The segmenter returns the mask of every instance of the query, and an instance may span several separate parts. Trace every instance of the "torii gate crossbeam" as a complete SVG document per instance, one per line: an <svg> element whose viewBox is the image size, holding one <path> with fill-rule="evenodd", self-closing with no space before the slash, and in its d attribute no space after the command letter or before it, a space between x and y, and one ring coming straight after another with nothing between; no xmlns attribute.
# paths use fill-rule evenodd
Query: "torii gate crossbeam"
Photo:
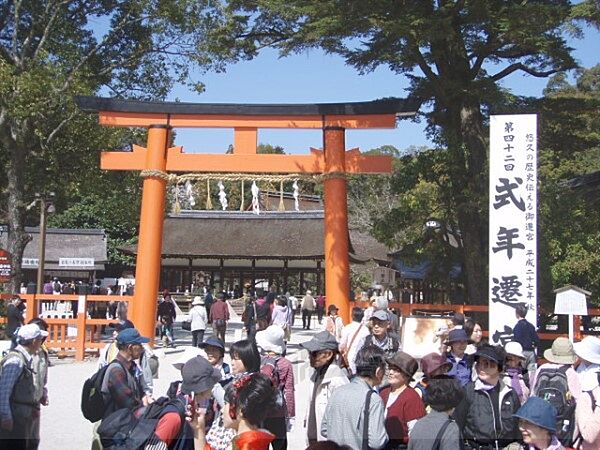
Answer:
<svg viewBox="0 0 600 450"><path fill-rule="evenodd" d="M350 317L349 295L350 291L348 226L346 173L389 173L391 169L391 156L364 156L356 149L345 151L345 129L394 128L398 117L414 116L419 106L418 101L408 99L390 99L368 102L321 104L277 104L273 105L205 104L133 101L91 97L78 97L75 102L84 110L98 112L100 124L108 126L143 127L148 128L147 149L135 146L132 152L102 152L100 168L108 170L143 170L157 173L178 172L261 173L324 173L325 209L325 278L327 303L337 305L344 320L348 321ZM131 316L139 331L148 336L154 336L161 258L161 251L166 189L166 181L162 176L150 176L144 177L137 258L135 295ZM256 153L258 130L262 128L323 129L323 150L310 149L310 155L264 155ZM234 154L185 154L180 147L169 148L170 132L175 127L210 128L234 128Z"/></svg>

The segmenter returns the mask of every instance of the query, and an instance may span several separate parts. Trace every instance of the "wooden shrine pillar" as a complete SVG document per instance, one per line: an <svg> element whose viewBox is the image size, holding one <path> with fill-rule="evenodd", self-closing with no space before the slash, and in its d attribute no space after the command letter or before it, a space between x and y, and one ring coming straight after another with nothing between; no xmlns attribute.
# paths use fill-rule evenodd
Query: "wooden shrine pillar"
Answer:
<svg viewBox="0 0 600 450"><path fill-rule="evenodd" d="M325 127L324 132L324 152L325 160L324 183L324 201L325 225L324 229L325 263L325 290L327 306L334 303L339 309L339 314L346 324L350 322L349 288L350 290L348 224L347 195L347 185L345 165L346 156L345 145L345 129L340 127Z"/></svg>
<svg viewBox="0 0 600 450"><path fill-rule="evenodd" d="M166 191L166 179L156 176L147 176L143 182L143 186L138 247L135 278L136 282L133 306L131 317L136 327L142 335L153 339L155 335L157 308L157 297L159 286L159 280ZM145 170L166 171L167 151L169 141L170 129L169 125L149 125L148 130L147 150L145 164Z"/></svg>

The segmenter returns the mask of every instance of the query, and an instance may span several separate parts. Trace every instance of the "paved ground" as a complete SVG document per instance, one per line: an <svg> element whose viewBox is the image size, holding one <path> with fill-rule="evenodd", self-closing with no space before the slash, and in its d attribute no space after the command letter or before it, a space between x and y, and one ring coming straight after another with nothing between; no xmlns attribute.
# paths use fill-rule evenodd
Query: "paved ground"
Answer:
<svg viewBox="0 0 600 450"><path fill-rule="evenodd" d="M41 450L89 449L92 435L92 424L83 417L80 411L80 402L81 390L84 380L93 374L97 368L97 358L91 358L83 362L75 362L71 359L59 360L53 358L54 365L49 369L48 387L50 400L49 406L42 407ZM291 342L288 348L288 358L294 363L296 386L296 414L298 423L302 423L309 396L306 381L308 373L307 353L299 349L298 343L311 339L314 330L304 331L296 326L293 329ZM166 352L158 350L160 362L159 377L155 382L155 396L164 395L170 382L181 378L171 364L180 357L183 350L191 343L191 333L176 329L176 335L178 346L174 351L170 349ZM305 448L302 431L297 425L288 436L290 450L300 450ZM235 322L228 327L226 339L228 346L238 338L242 325ZM205 337L210 336L210 331Z"/></svg>

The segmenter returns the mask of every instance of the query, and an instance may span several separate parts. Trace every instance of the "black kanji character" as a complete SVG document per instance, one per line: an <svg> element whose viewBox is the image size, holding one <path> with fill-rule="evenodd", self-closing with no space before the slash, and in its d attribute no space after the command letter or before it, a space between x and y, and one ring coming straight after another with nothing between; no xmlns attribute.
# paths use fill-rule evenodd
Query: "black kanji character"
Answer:
<svg viewBox="0 0 600 450"><path fill-rule="evenodd" d="M493 205L494 209L498 209L510 203L510 201L519 209L522 211L525 211L525 204L522 198L517 199L513 191L513 190L518 188L523 182L522 178L515 177L515 183L510 183L508 178L501 178L500 177L498 181L502 184L496 186L495 188L498 195L495 195L495 199L496 201Z"/></svg>
<svg viewBox="0 0 600 450"><path fill-rule="evenodd" d="M508 229L504 227L500 227L497 236L497 247L493 247L492 249L494 253L501 251L507 251L507 255L509 259L512 259L513 253L513 249L525 249L524 245L520 243L513 243L513 240L519 237L518 228Z"/></svg>

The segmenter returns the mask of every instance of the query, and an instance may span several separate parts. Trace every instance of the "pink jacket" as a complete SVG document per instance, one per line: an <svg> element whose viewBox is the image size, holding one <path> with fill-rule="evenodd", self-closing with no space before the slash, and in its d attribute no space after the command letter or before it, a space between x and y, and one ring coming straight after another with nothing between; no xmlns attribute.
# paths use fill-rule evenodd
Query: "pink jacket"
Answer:
<svg viewBox="0 0 600 450"><path fill-rule="evenodd" d="M600 386L596 386L592 391L582 392L577 402L576 409L576 422L580 433L583 439L581 450L595 450L600 449ZM592 410L592 399L590 393L594 396L596 405L594 410Z"/></svg>

